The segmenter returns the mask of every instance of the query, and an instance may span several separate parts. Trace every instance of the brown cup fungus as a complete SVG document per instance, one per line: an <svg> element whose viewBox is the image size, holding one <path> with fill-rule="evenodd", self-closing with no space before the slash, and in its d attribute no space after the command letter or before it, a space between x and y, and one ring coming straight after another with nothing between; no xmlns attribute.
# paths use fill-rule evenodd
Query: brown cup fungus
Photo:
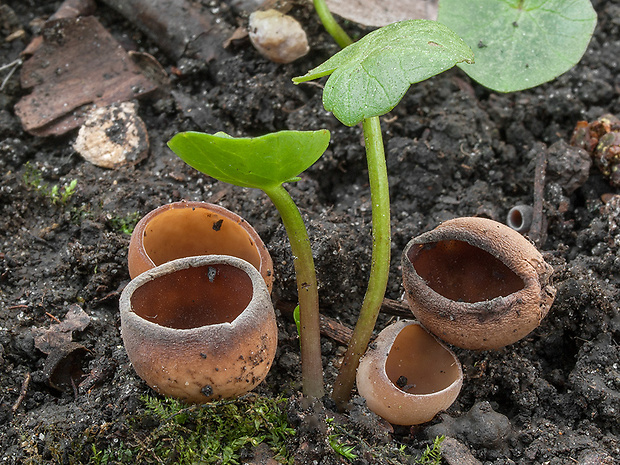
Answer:
<svg viewBox="0 0 620 465"><path fill-rule="evenodd" d="M216 399L237 397L251 390L265 378L274 359L277 341L277 326L269 292L263 279L254 266L243 260L230 256L208 255L177 259L151 269L134 278L123 291L120 300L121 334L129 358L138 374L152 388L161 394L177 398L189 403L202 403Z"/></svg>
<svg viewBox="0 0 620 465"><path fill-rule="evenodd" d="M412 425L424 423L431 420L437 413L448 408L457 398L463 382L463 375L460 363L454 354L416 322L408 320L402 320L389 326L382 331L361 360L356 377L358 392L365 398L369 409L393 424L402 425Z"/></svg>
<svg viewBox="0 0 620 465"><path fill-rule="evenodd" d="M404 284L409 305L416 318L430 331L445 341L463 348L477 350L496 349L516 342L536 328L547 313L554 299L556 291L550 284L552 269L533 245L516 231L490 219L467 217L446 221L434 229L411 240L403 252L402 263Z"/></svg>
<svg viewBox="0 0 620 465"><path fill-rule="evenodd" d="M270 292L273 284L273 266L271 258L264 244L252 226L239 216L223 207L203 202L175 202L155 209L142 218L132 233L128 255L130 277L134 278L145 271L169 261L184 257L204 255L229 255L243 259L256 267L263 277Z"/></svg>

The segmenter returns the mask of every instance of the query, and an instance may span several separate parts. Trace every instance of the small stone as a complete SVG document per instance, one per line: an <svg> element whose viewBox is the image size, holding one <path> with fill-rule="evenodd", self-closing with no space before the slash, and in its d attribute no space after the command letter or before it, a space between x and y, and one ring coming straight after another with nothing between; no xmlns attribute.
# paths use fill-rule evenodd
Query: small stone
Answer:
<svg viewBox="0 0 620 465"><path fill-rule="evenodd" d="M504 415L494 411L488 401L483 401L475 404L468 413L458 418L453 418L447 415L442 415L442 422L427 428L426 432L428 439L443 435L447 437L452 437L475 446L483 446L487 448L501 448L505 446L506 439L511 435L512 427L508 418Z"/></svg>
<svg viewBox="0 0 620 465"><path fill-rule="evenodd" d="M446 461L450 465L481 465L481 462L474 457L466 445L451 437L446 437L441 444L441 451L442 459Z"/></svg>
<svg viewBox="0 0 620 465"><path fill-rule="evenodd" d="M135 164L146 158L149 148L149 140L145 124L137 114L136 104L129 102L124 102L105 107L97 108L91 112L80 129L73 148L87 161L103 168L117 168L121 166Z"/></svg>
<svg viewBox="0 0 620 465"><path fill-rule="evenodd" d="M257 11L251 14L249 20L249 36L252 43L257 50L264 56L274 62L279 63L289 63L307 54L309 49L306 33L305 32L298 21L287 15L282 14L276 10L271 9L264 11Z"/></svg>

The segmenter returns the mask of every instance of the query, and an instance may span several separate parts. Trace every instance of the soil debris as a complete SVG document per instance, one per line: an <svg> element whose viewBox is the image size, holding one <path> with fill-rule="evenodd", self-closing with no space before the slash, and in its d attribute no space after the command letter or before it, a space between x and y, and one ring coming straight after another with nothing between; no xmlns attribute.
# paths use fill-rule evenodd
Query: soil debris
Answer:
<svg viewBox="0 0 620 465"><path fill-rule="evenodd" d="M33 328L32 331L35 347L48 355L54 348L59 347L72 341L72 333L75 331L82 331L90 324L90 316L77 304L71 304L63 320L56 324L52 324L48 329L40 328Z"/></svg>

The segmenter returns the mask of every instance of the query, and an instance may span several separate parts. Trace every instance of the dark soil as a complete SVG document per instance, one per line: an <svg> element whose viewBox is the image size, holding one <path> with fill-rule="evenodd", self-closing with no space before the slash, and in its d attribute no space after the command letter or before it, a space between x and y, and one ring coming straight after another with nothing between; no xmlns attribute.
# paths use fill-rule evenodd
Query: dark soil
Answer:
<svg viewBox="0 0 620 465"><path fill-rule="evenodd" d="M328 152L295 183L287 186L305 217L311 238L320 283L321 311L351 327L355 322L368 277L371 250L369 189L360 127L346 128L322 108L320 88L309 85L294 86L290 80L323 61L338 49L314 16L309 1L290 10L304 25L312 47L309 55L290 65L273 64L260 56L246 39L233 44L225 55L207 65L184 58L174 63L130 23L102 4L95 15L125 47L152 53L171 75L173 92L140 101L140 114L147 126L151 147L149 158L135 166L106 171L85 161L71 148L76 133L57 138L36 138L24 132L12 108L24 92L14 76L0 95L0 403L0 455L3 463L88 463L93 440L99 450L134 439L128 432L128 418L144 415L143 395L152 392L133 371L120 339L118 295L129 280L126 261L129 235L120 227L162 204L183 199L213 201L240 214L256 228L271 252L275 268L274 301L295 302L296 291L289 244L276 211L262 192L228 186L201 175L178 159L165 144L176 133L184 130L225 131L234 136L257 135L276 130L329 128L333 136ZM555 270L553 281L558 291L555 303L539 328L519 342L498 351L477 352L455 349L466 375L461 394L449 411L428 424L413 428L391 427L370 414L359 397L354 397L352 409L338 417L330 405L309 407L300 402L299 346L293 321L279 312L280 342L274 365L258 394L289 397L289 421L297 430L287 450L297 463L333 464L345 461L328 446L321 416L331 416L363 440L356 442L357 463L411 463L438 433L457 439L443 452L449 463L467 463L448 456L459 443L484 464L620 464L620 196L595 167L590 168L566 145L578 120L593 120L608 112L620 116L620 0L593 1L600 22L583 61L556 80L532 90L504 95L485 90L456 68L411 88L399 107L382 118L392 199L393 256L387 298L401 298L400 254L408 240L456 216L482 216L504 222L507 211L517 204L532 204L536 153L546 149L549 159L545 190L546 237L540 247ZM73 341L86 348L75 359L92 381L79 388L64 384L64 391L50 387L47 355L34 346L33 328L48 328L55 318L63 319L73 304L78 304L91 317L87 328L73 332ZM61 2L7 1L27 35L21 39L0 43L0 64L14 61L32 37L34 19L50 16ZM49 191L26 184L24 175L35 170L46 184L64 186L77 179L77 192L65 203L52 201ZM334 340L323 338L322 349L327 384L333 382L343 348ZM245 13L224 3L203 2L232 27L247 20ZM376 328L384 328L390 317L382 314ZM92 430L97 424L101 429L94 440ZM181 77L171 72L173 66L182 71ZM308 424L308 415L320 421ZM405 455L394 452L402 445Z"/></svg>

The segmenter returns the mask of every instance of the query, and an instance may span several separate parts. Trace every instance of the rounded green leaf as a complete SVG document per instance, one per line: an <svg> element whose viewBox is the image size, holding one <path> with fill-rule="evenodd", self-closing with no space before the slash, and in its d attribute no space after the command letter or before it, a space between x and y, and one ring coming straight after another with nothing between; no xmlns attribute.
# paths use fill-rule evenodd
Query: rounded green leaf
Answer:
<svg viewBox="0 0 620 465"><path fill-rule="evenodd" d="M475 52L476 58L474 66L461 67L470 77L484 86L499 92L510 92L530 88L551 80L573 67L585 53L596 24L596 14L588 0L440 0L438 21L444 23L462 37Z"/></svg>
<svg viewBox="0 0 620 465"><path fill-rule="evenodd" d="M299 180L298 175L317 161L329 145L330 134L327 129L316 131L282 131L253 138L234 138L224 133L210 134L195 132L186 132L177 134L168 142L168 146L182 159L188 164L199 171L218 180L243 187L249 187L267 190L287 182Z"/></svg>
<svg viewBox="0 0 620 465"><path fill-rule="evenodd" d="M470 48L450 29L439 23L427 20L408 20L391 24L370 33L355 43L347 47L305 75L292 79L296 84L331 74L325 86L323 96L324 107L331 112L345 125L352 126L370 117L383 115L395 107L402 98L411 84L422 81L453 67L456 63L473 61L473 54Z"/></svg>

